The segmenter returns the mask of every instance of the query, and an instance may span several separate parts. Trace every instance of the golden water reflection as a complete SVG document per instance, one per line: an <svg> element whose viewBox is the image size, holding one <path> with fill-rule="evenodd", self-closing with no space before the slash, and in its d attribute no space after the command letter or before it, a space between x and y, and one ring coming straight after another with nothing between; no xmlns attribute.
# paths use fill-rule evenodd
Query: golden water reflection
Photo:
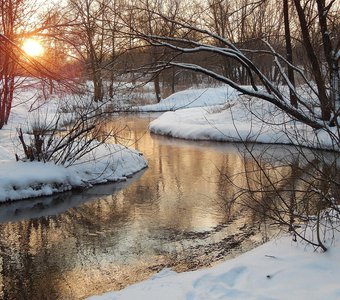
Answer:
<svg viewBox="0 0 340 300"><path fill-rule="evenodd" d="M3 223L0 227L0 298L5 299L82 299L88 296L123 287L146 278L165 267L171 267L179 271L196 268L231 256L255 246L260 240L256 230L250 226L245 215L230 215L221 205L221 196L225 199L233 195L233 187L227 187L219 169L234 175L244 169L245 160L235 147L228 144L200 142L195 143L150 135L147 131L148 117L127 116L123 119L117 119L105 126L128 126L129 130L124 132L120 140L144 153L149 162L149 168L125 183L98 186L83 193L67 193L48 198L42 203L37 200L3 206L0 218ZM234 178L243 182L242 175Z"/></svg>

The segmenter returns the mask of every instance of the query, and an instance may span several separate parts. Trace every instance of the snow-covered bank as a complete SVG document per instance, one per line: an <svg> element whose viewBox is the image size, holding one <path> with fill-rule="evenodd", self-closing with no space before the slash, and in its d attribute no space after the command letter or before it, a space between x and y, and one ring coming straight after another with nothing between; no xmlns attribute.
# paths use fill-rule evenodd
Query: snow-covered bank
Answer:
<svg viewBox="0 0 340 300"><path fill-rule="evenodd" d="M231 96L224 105L216 105L213 99L211 100L202 93L197 102L205 103L205 107L193 107L190 104L188 108L165 112L158 118L150 123L150 130L152 133L186 139L197 140L228 141L235 142L242 141L262 143L285 144L297 144L315 148L334 149L334 146L328 134L322 130L317 131L303 124L294 121L271 104L265 101L257 99L250 100L242 97L235 98L237 93L231 93ZM181 93L173 94L172 103L181 103ZM224 88L218 88L219 92ZM227 87L225 91L230 91ZM212 104L208 106L210 100Z"/></svg>
<svg viewBox="0 0 340 300"><path fill-rule="evenodd" d="M292 241L291 237L282 237L267 243L234 259L230 260L211 268L197 271L177 274L167 268L148 280L128 287L121 291L107 293L101 296L94 296L88 299L95 300L125 300L137 299L188 300L237 299L248 300L281 299L318 300L323 299L334 300L340 298L340 287L339 283L340 269L340 250L339 239L330 250L325 253L319 253L304 244Z"/></svg>
<svg viewBox="0 0 340 300"><path fill-rule="evenodd" d="M214 105L220 105L237 98L239 93L234 89L225 85L224 87L213 88L191 89L178 92L173 94L166 98L161 100L159 103L136 107L134 109L141 111L149 111L153 112L160 111L170 111L188 108L191 107L202 107Z"/></svg>
<svg viewBox="0 0 340 300"><path fill-rule="evenodd" d="M51 195L54 193L70 190L73 188L86 187L90 185L112 181L120 181L146 167L147 163L143 156L137 151L116 145L101 146L94 151L97 153L91 153L84 157L78 163L67 168L52 163L32 162L16 162L12 160L0 160L0 201L18 200L33 197Z"/></svg>
<svg viewBox="0 0 340 300"><path fill-rule="evenodd" d="M66 168L60 165L56 165L52 163L32 162L15 162L15 154L23 157L23 151L17 136L16 130L23 127L23 131L27 130L32 122L39 120L38 113L41 119L51 124L56 118L56 114L62 113L60 107L66 104L70 107L77 103L72 103L72 97L63 100L56 97L48 101L32 101L35 99L34 94L38 92L31 88L17 96L11 114L8 124L4 128L0 130L0 202L23 199L33 197L50 195L57 192L62 192L73 188L86 187L100 183L123 180L147 166L147 162L141 153L120 145L106 144L100 145L93 150L82 157L72 165ZM70 114L66 113L63 117L70 118Z"/></svg>
<svg viewBox="0 0 340 300"><path fill-rule="evenodd" d="M265 143L281 143L288 142L286 137L281 127L271 126L266 126L247 111L244 106L235 102L233 106L226 108L222 107L208 108L193 108L171 112L166 112L150 124L150 130L152 133L187 139L198 140L233 141L245 140L250 141L255 141Z"/></svg>

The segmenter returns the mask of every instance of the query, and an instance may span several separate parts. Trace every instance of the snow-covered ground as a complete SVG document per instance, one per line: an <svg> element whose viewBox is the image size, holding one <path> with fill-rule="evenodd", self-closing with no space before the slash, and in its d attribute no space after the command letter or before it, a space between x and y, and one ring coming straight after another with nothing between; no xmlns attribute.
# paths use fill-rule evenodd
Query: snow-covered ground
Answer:
<svg viewBox="0 0 340 300"><path fill-rule="evenodd" d="M229 101L233 99L237 99L239 93L234 89L226 86L224 87L192 89L185 90L175 93L166 98L161 100L160 103L141 106L137 108L140 111L171 111L193 107L201 107L224 104Z"/></svg>
<svg viewBox="0 0 340 300"><path fill-rule="evenodd" d="M279 299L286 300L290 299L299 300L319 300L323 299L332 300L340 299L340 286L339 282L340 270L340 241L338 235L334 245L325 253L319 253L311 247L299 242L293 242L291 237L285 236L267 243L253 250L231 260L222 263L211 268L179 274L166 268L148 280L128 287L120 291L107 293L100 296L92 296L89 300L130 300L134 299L163 300L218 300L226 299L259 300Z"/></svg>
<svg viewBox="0 0 340 300"><path fill-rule="evenodd" d="M240 97L237 91L229 87L218 87L220 88L196 89L191 89L176 93L154 105L147 105L139 109L145 111L156 111L171 110L164 113L150 124L150 131L155 134L166 135L178 138L197 140L232 141L243 141L263 143L290 144L296 144L318 148L333 148L334 146L328 134L322 130L316 131L300 123L296 123L290 118L282 113L273 105L262 100L249 99L245 97Z"/></svg>
<svg viewBox="0 0 340 300"><path fill-rule="evenodd" d="M17 129L22 128L24 132L29 128L32 122L36 122L40 118L47 122L53 122L56 118L56 113L60 111L61 105L71 105L72 98L59 99L57 96L46 103L42 98L40 101L34 101L35 95L38 91L31 87L16 95L15 101L8 124L4 128L0 130L0 201L17 200L32 197L48 195L58 192L69 190L76 187L82 187L104 182L111 181L124 180L128 176L146 167L147 163L142 154L137 151L127 148L121 145L107 144L103 144L84 156L74 164L66 168L62 166L51 163L35 162L15 162L15 154L23 157L23 151L17 136ZM70 118L69 114L65 114L64 118Z"/></svg>

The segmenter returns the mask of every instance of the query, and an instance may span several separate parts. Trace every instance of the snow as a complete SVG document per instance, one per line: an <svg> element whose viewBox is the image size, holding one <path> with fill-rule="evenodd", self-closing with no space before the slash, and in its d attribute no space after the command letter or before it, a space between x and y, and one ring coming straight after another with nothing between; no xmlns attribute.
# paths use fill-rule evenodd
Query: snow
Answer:
<svg viewBox="0 0 340 300"><path fill-rule="evenodd" d="M166 112L158 118L150 123L149 129L152 133L185 139L198 140L230 141L235 142L242 141L262 143L289 144L297 144L317 148L324 148L334 149L334 146L327 132L322 130L316 131L306 125L296 122L286 115L281 112L273 105L265 101L258 99L253 99L250 101L247 97L237 96L237 92L229 88L220 87L216 90L216 94L222 95L225 89L224 95L230 94L230 98L225 98L225 105L216 105L216 99L211 97L214 93L211 87L206 95L200 89L200 95L197 99L197 90L188 90L184 92L177 93L170 97L173 107L180 107L183 101L181 96L185 96L188 104L185 108ZM205 107L194 107L199 103L203 103ZM151 106L145 106L145 110ZM208 106L210 100L212 105Z"/></svg>
<svg viewBox="0 0 340 300"><path fill-rule="evenodd" d="M172 110L170 111L192 107L201 107L214 105L223 104L232 99L237 99L238 93L235 89L226 86L224 87L210 88L192 89L181 91L173 94L166 98L161 100L159 103L136 107L137 110L142 111L165 111Z"/></svg>
<svg viewBox="0 0 340 300"><path fill-rule="evenodd" d="M127 176L135 173L147 166L146 162L142 155L138 152L119 145L108 145L96 148L92 153L85 156L74 165L67 168L49 162L45 163L41 162L18 162L11 160L6 160L2 159L0 162L0 201L17 200L33 197L52 195L53 193L66 191L79 187L87 187L94 184L125 180Z"/></svg>
<svg viewBox="0 0 340 300"><path fill-rule="evenodd" d="M24 199L26 198L50 195L54 193L61 192L81 187L89 187L94 184L102 183L110 181L117 181L124 180L131 175L146 167L147 163L142 154L135 150L127 148L121 145L107 144L102 144L67 168L50 162L45 163L41 162L16 162L15 155L23 156L21 147L16 132L17 128L22 128L24 132L27 130L32 122L36 122L38 110L44 122L49 123L55 121L56 112L60 112L61 105L73 106L72 99L66 95L64 100L57 95L48 101L41 100L35 101L38 91L31 87L24 89L16 96L9 122L4 128L0 130L0 202ZM70 114L68 113L62 114L64 119L70 119Z"/></svg>
<svg viewBox="0 0 340 300"><path fill-rule="evenodd" d="M340 298L340 287L339 283L340 269L340 250L339 239L330 250L324 253L319 253L301 242L293 242L291 236L282 236L238 257L207 269L183 273L177 273L168 269L163 270L146 281L132 285L121 291L107 293L100 296L89 297L90 300L115 300L148 299L176 300L185 299L191 300L222 299L262 300L267 299L307 299L311 300L323 299L334 300Z"/></svg>
<svg viewBox="0 0 340 300"><path fill-rule="evenodd" d="M340 59L340 50L339 50L335 53L334 58L336 60Z"/></svg>

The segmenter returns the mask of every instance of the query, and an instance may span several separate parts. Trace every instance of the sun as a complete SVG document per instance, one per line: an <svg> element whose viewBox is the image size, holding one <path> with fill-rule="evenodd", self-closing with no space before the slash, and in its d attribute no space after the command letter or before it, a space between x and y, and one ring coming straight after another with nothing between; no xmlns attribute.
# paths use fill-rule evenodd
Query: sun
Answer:
<svg viewBox="0 0 340 300"><path fill-rule="evenodd" d="M36 57L42 56L44 52L44 48L43 47L37 40L31 39L26 39L23 43L22 49L23 49L25 53L29 55L29 56Z"/></svg>

